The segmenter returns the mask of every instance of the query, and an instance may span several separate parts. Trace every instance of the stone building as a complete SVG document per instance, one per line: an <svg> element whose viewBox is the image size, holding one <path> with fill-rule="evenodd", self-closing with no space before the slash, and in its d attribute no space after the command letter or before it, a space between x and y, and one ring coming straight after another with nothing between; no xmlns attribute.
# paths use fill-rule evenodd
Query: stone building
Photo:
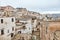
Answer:
<svg viewBox="0 0 60 40"><path fill-rule="evenodd" d="M0 6L0 11L2 15L3 12L3 14L2 16L6 16L4 14L6 14L9 16L13 16L12 15L15 10L15 8L12 8L14 7L7 5L9 6Z"/></svg>
<svg viewBox="0 0 60 40"><path fill-rule="evenodd" d="M15 21L15 17L0 17L0 40L11 40L11 39L15 34L15 26L16 28Z"/></svg>
<svg viewBox="0 0 60 40"><path fill-rule="evenodd" d="M20 18L21 16L27 16L28 15L28 16L35 16L35 17L40 18L40 13L37 12L30 11L25 8L14 8L11 6L8 5L8 6L0 6L0 11L2 14L0 14L1 15L4 16L4 14L6 14L7 12L8 16L14 16L15 18ZM5 12L6 12L6 13Z"/></svg>
<svg viewBox="0 0 60 40"><path fill-rule="evenodd" d="M21 35L18 37L22 37L19 39L23 40L21 39L23 36L24 40L26 40L30 39L32 32L32 20L30 16L24 16L20 18L17 18L16 21L16 32L15 30L16 34L17 34ZM26 39L26 37L27 37L27 38Z"/></svg>
<svg viewBox="0 0 60 40"><path fill-rule="evenodd" d="M20 17L19 22L16 23L16 26L18 27L16 27L18 31L21 31L21 33L27 33L27 34L32 32L32 26L31 19L27 18L21 18ZM19 28L20 28L20 29L19 30Z"/></svg>

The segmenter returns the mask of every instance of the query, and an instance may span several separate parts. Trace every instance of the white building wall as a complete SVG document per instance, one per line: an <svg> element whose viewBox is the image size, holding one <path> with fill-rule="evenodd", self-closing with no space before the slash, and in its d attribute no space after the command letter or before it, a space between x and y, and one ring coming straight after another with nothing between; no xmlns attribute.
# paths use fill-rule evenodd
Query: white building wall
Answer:
<svg viewBox="0 0 60 40"><path fill-rule="evenodd" d="M25 30L29 32L27 33L32 33L32 25L31 20L29 20L27 26L26 24L27 30Z"/></svg>
<svg viewBox="0 0 60 40"><path fill-rule="evenodd" d="M25 23L26 22L28 23L24 26L26 26L26 29L21 29L21 32L24 33L32 33L32 25L31 20L26 20L28 21L20 21Z"/></svg>
<svg viewBox="0 0 60 40"><path fill-rule="evenodd" d="M4 31L4 35L3 33L4 37L5 37L9 38L7 37L12 35L10 34L15 32L15 25L16 27L15 23L15 17L5 17L4 18L0 18L0 34L2 37L1 32L2 28ZM3 19L3 23L1 23L1 19ZM14 27L14 31L12 31L12 27ZM13 18L14 21L12 23L12 18ZM8 32L9 29L9 34Z"/></svg>

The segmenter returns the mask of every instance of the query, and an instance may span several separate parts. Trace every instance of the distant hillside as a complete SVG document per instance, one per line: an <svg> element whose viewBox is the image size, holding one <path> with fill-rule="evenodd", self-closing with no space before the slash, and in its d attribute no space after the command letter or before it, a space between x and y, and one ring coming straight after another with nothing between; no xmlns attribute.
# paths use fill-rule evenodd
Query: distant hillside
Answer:
<svg viewBox="0 0 60 40"><path fill-rule="evenodd" d="M60 18L60 14L48 14L46 15L55 19Z"/></svg>

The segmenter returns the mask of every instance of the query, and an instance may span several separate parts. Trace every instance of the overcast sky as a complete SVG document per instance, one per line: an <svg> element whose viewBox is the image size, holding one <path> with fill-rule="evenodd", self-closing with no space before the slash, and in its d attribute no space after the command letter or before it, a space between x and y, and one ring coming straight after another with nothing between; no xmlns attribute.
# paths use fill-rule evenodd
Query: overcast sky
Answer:
<svg viewBox="0 0 60 40"><path fill-rule="evenodd" d="M20 7L27 8L29 10L38 12L49 11L60 11L60 0L0 0L0 4L1 6L10 5L14 7Z"/></svg>

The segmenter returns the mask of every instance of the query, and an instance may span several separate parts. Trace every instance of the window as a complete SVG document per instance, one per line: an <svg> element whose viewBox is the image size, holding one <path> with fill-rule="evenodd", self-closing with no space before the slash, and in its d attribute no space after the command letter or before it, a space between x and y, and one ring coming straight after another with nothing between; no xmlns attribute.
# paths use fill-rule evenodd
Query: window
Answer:
<svg viewBox="0 0 60 40"><path fill-rule="evenodd" d="M14 27L12 27L12 31L14 31Z"/></svg>
<svg viewBox="0 0 60 40"><path fill-rule="evenodd" d="M14 19L12 17L12 22L14 22Z"/></svg>
<svg viewBox="0 0 60 40"><path fill-rule="evenodd" d="M29 29L30 31L30 28Z"/></svg>
<svg viewBox="0 0 60 40"><path fill-rule="evenodd" d="M1 23L3 23L3 19L1 19Z"/></svg>
<svg viewBox="0 0 60 40"><path fill-rule="evenodd" d="M23 29L26 29L26 26L23 26Z"/></svg>
<svg viewBox="0 0 60 40"><path fill-rule="evenodd" d="M39 31L39 28L37 28L37 31Z"/></svg>
<svg viewBox="0 0 60 40"><path fill-rule="evenodd" d="M8 32L9 34L9 29Z"/></svg>
<svg viewBox="0 0 60 40"><path fill-rule="evenodd" d="M38 25L40 25L40 22L38 22Z"/></svg>
<svg viewBox="0 0 60 40"><path fill-rule="evenodd" d="M21 31L19 31L17 32L21 34Z"/></svg>
<svg viewBox="0 0 60 40"><path fill-rule="evenodd" d="M15 34L11 33L11 37L15 36L13 35Z"/></svg>
<svg viewBox="0 0 60 40"><path fill-rule="evenodd" d="M4 34L4 30L2 29L1 31L1 35L3 35Z"/></svg>
<svg viewBox="0 0 60 40"><path fill-rule="evenodd" d="M35 30L32 30L32 34L34 31Z"/></svg>

